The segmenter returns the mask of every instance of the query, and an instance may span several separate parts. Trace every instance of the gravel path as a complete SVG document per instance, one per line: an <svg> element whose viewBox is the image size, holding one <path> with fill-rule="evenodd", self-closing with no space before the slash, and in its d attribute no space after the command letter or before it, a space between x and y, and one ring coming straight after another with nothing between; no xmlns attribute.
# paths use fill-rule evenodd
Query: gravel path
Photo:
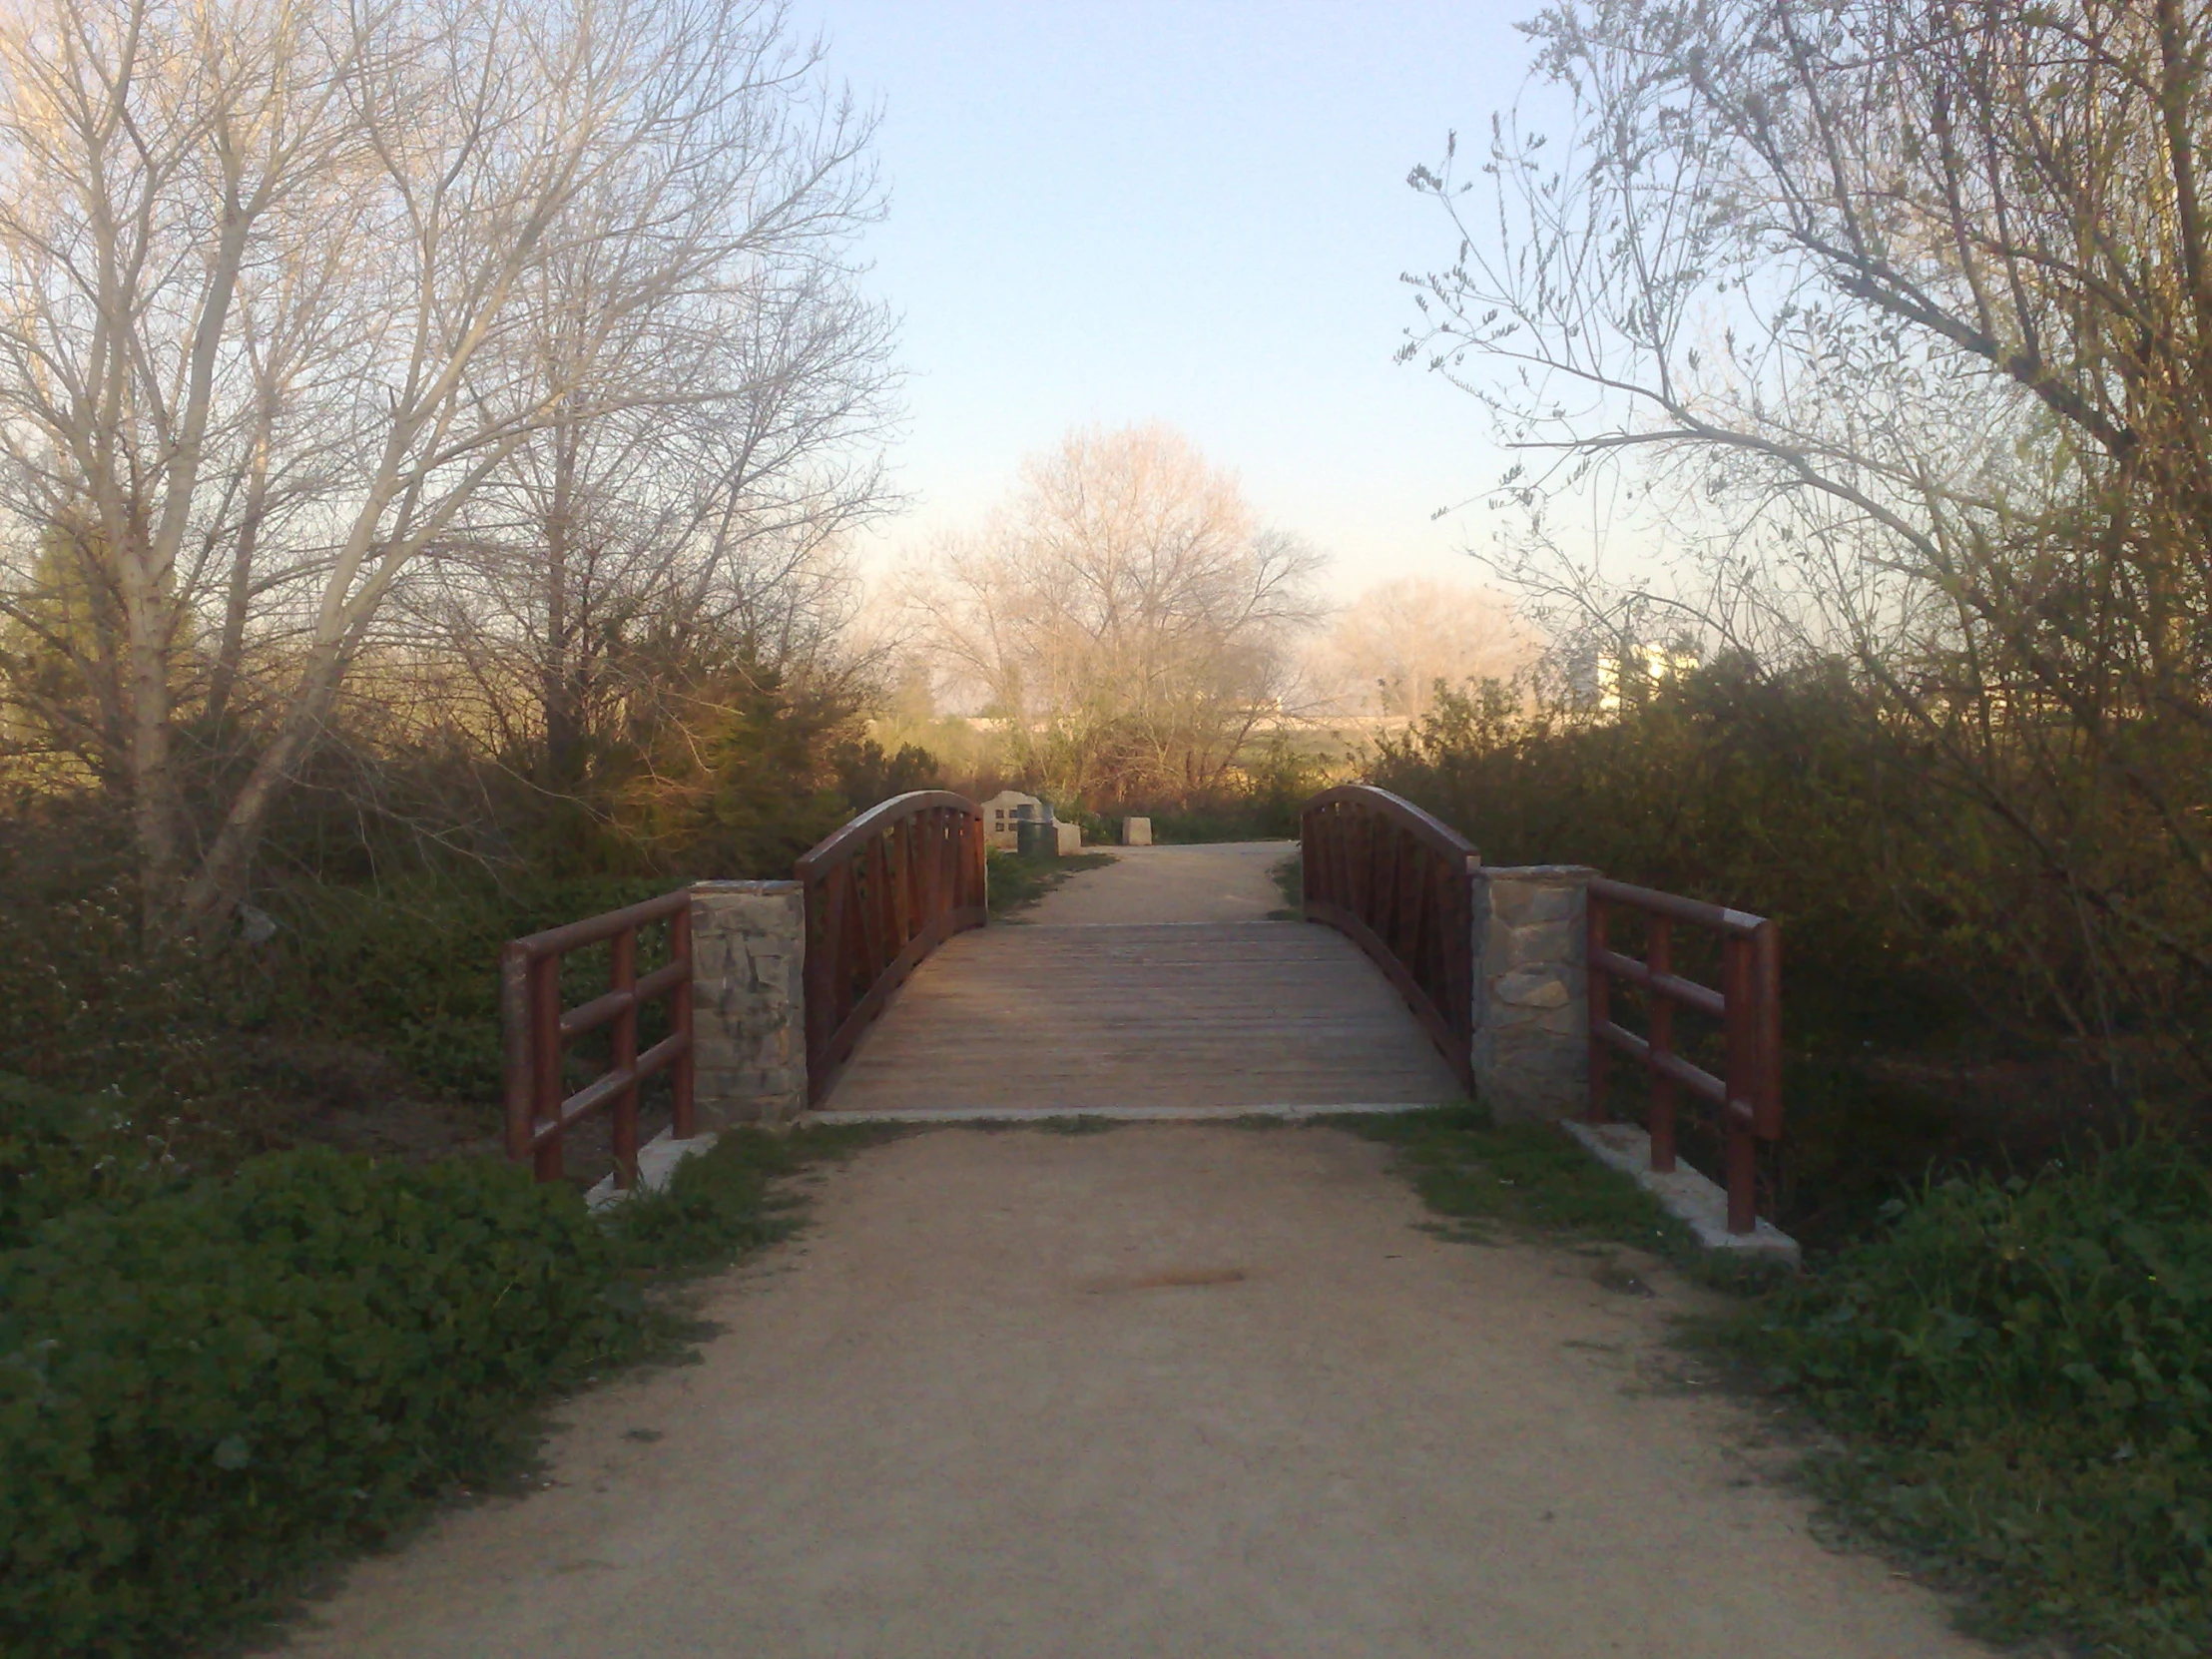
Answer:
<svg viewBox="0 0 2212 1659"><path fill-rule="evenodd" d="M1828 1551L1807 1534L1805 1506L1772 1478L1752 1413L1700 1387L1663 1345L1664 1320L1692 1297L1646 1267L1656 1301L1604 1288L1595 1258L1540 1246L1475 1248L1437 1240L1378 1148L1327 1128L1252 1130L1176 1125L1082 1135L935 1129L876 1148L825 1178L816 1231L717 1283L707 1312L725 1328L696 1366L638 1375L567 1403L544 1490L449 1513L402 1551L360 1565L288 1651L349 1659L1945 1659L1984 1651L1948 1633L1936 1599L1871 1559Z"/></svg>
<svg viewBox="0 0 2212 1659"><path fill-rule="evenodd" d="M1286 904L1270 872L1299 849L1292 840L1110 848L1114 863L1079 873L1014 918L1020 922L1052 924L1089 923L1106 924L1259 921Z"/></svg>

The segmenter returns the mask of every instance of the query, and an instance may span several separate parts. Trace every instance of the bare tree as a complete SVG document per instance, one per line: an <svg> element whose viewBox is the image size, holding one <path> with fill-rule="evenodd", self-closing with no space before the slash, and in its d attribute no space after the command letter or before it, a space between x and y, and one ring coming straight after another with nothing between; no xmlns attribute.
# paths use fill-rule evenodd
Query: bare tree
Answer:
<svg viewBox="0 0 2212 1659"><path fill-rule="evenodd" d="M580 306L603 280L595 263L546 273L552 291L528 342L547 385L575 381L568 403L483 487L461 525L466 552L443 560L407 600L435 641L461 652L488 696L510 756L534 755L540 784L573 795L620 734L685 715L696 679L682 664L752 667L786 685L839 671L837 645L857 598L844 550L850 531L893 504L879 457L896 393L887 312L861 298L847 256L851 240L879 211L873 177L861 166L872 124L842 115L802 135L787 122L754 135L757 148L785 171L775 218L756 212L729 287L668 310L649 360L602 368L625 382L607 391L570 360ZM664 396L641 400L635 380L648 373L666 385ZM794 85L814 66L809 57L784 68Z"/></svg>
<svg viewBox="0 0 2212 1659"><path fill-rule="evenodd" d="M0 16L0 428L7 445L6 497L20 527L14 590L36 596L36 553L59 532L81 582L112 614L115 643L95 653L41 625L38 604L9 600L9 621L70 664L103 716L83 740L106 749L133 809L148 918L161 928L204 929L240 897L271 807L315 744L345 677L407 573L452 546L472 502L539 435L560 422L690 400L665 369L675 319L732 290L851 127L833 108L817 127L792 122L795 59L779 8L714 0L549 0L464 6L437 0L371 0L335 10L265 0L22 0ZM250 658L257 670L250 746L221 795L187 803L186 715L230 720ZM558 364L530 349L557 304L568 329Z"/></svg>
<svg viewBox="0 0 2212 1659"><path fill-rule="evenodd" d="M1218 786L1259 721L1275 712L1293 672L1293 646L1316 612L1308 584L1320 558L1296 539L1262 529L1233 477L1210 466L1183 437L1159 426L1075 433L1025 466L1023 487L980 536L944 549L933 579L916 585L928 617L924 637L952 668L982 688L1030 772L1067 796L1131 799L1150 792L1199 793Z"/></svg>
<svg viewBox="0 0 2212 1659"><path fill-rule="evenodd" d="M1369 587L1339 614L1315 654L1317 675L1328 697L1347 713L1415 718L1429 712L1437 685L1453 687L1487 679L1507 681L1528 665L1535 652L1533 638L1515 619L1510 601L1492 590L1425 578L1405 578Z"/></svg>
<svg viewBox="0 0 2212 1659"><path fill-rule="evenodd" d="M1564 541L1556 506L1604 484L1647 505L1646 534L1682 555L1672 590L1642 593L1767 656L1840 650L1855 662L1873 714L1918 733L1984 888L1975 925L2045 965L2049 995L2084 1032L2112 1031L2119 999L2155 1009L2182 984L2212 989L2212 853L2205 784L2212 745L2212 252L2202 178L2212 137L2212 13L2171 0L1688 1L1594 0L1555 6L1531 26L1542 75L1570 112L1552 139L1499 120L1475 179L1446 167L1412 175L1453 214L1459 259L1419 283L1429 320L1406 347L1483 398L1522 457L1499 491L1529 511L1504 568L1555 597L1598 608L1621 600Z"/></svg>

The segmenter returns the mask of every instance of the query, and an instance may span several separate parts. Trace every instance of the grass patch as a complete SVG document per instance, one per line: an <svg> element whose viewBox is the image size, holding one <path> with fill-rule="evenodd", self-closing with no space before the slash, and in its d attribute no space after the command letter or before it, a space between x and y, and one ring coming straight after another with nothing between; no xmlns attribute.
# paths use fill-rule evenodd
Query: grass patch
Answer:
<svg viewBox="0 0 2212 1659"><path fill-rule="evenodd" d="M725 1267L753 1252L789 1237L803 1226L809 1200L787 1182L821 1162L840 1162L871 1146L908 1132L897 1124L809 1125L778 1135L746 1127L724 1132L714 1147L677 1165L666 1188L636 1194L607 1213L607 1227L628 1268L669 1281Z"/></svg>
<svg viewBox="0 0 2212 1659"><path fill-rule="evenodd" d="M1053 857L1028 857L994 848L988 852L987 869L988 910L993 919L1007 919L1036 902L1078 872L1098 868L1115 861L1113 853L1100 851Z"/></svg>
<svg viewBox="0 0 2212 1659"><path fill-rule="evenodd" d="M1270 868L1270 874L1284 900L1283 907L1269 912L1269 919L1290 920L1303 920L1303 849L1292 851L1287 857Z"/></svg>
<svg viewBox="0 0 2212 1659"><path fill-rule="evenodd" d="M1400 1114L1351 1114L1322 1120L1393 1149L1397 1164L1426 1205L1446 1222L1443 1235L1475 1244L1493 1242L1501 1231L1549 1231L1584 1240L1625 1245L1679 1258L1696 1248L1687 1229L1630 1178L1604 1166L1555 1127L1547 1124L1497 1124L1478 1106L1458 1105Z"/></svg>
<svg viewBox="0 0 2212 1659"><path fill-rule="evenodd" d="M1121 1126L1123 1120L1073 1113L1062 1113L1018 1118L982 1118L950 1120L940 1126L988 1133L1037 1131L1073 1136L1107 1133Z"/></svg>

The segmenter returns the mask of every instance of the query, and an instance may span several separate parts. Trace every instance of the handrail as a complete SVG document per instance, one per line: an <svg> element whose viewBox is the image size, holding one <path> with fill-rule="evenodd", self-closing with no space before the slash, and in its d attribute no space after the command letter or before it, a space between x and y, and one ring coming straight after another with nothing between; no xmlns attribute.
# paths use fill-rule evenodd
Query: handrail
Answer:
<svg viewBox="0 0 2212 1659"><path fill-rule="evenodd" d="M1465 1085L1472 1087L1473 956L1471 870L1480 860L1472 842L1419 808L1372 785L1348 785L1327 790L1308 800L1300 813L1304 908L1307 919L1338 927L1359 943L1397 987Z"/></svg>
<svg viewBox="0 0 2212 1659"><path fill-rule="evenodd" d="M1310 798L1302 807L1302 817L1319 809L1346 804L1388 817L1445 851L1457 853L1478 864L1481 858L1474 844L1454 829L1412 803L1376 786L1357 784L1333 787Z"/></svg>
<svg viewBox="0 0 2212 1659"><path fill-rule="evenodd" d="M915 965L945 938L986 921L985 846L981 809L966 798L944 791L916 791L892 798L856 817L800 857L795 872L804 889L806 917L805 986L806 1038L810 1103L820 1102L864 1029Z"/></svg>
<svg viewBox="0 0 2212 1659"><path fill-rule="evenodd" d="M637 1176L639 1092L644 1080L673 1068L673 1136L687 1140L695 1134L693 988L689 888L513 940L503 948L501 968L505 1056L506 1151L512 1160L532 1160L538 1181L558 1180L563 1173L563 1138L567 1129L611 1103L616 1187L630 1188ZM610 990L572 1009L563 1009L559 967L565 952L611 940ZM565 1041L611 1023L615 1026L610 1069L574 1094L563 1097L561 1056ZM669 925L670 962L640 977L636 971L638 929L665 919ZM672 1031L641 1055L637 1050L639 1010L664 997L670 1002Z"/></svg>
<svg viewBox="0 0 2212 1659"><path fill-rule="evenodd" d="M1757 1140L1777 1141L1781 1135L1780 929L1772 920L1725 907L1595 876L1589 884L1587 907L1588 1012L1590 1035L1590 1117L1603 1122L1607 1048L1623 1053L1652 1073L1648 1126L1651 1168L1664 1174L1676 1166L1676 1090L1683 1089L1716 1108L1724 1140L1729 1231L1741 1235L1757 1231ZM1679 919L1721 934L1724 987L1718 991L1673 973L1671 924ZM1722 1022L1726 1078L1709 1073L1675 1052L1673 1017L1677 1005ZM1646 991L1649 1036L1629 1032L1611 1019L1610 991L1616 980ZM1645 917L1645 951L1641 962L1611 948L1610 913L1615 907L1634 909Z"/></svg>

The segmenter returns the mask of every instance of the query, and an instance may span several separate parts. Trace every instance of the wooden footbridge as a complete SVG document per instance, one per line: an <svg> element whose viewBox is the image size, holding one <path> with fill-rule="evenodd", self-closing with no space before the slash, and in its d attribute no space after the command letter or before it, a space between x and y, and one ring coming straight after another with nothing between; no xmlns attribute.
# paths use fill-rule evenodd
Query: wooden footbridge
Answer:
<svg viewBox="0 0 2212 1659"><path fill-rule="evenodd" d="M1180 1118L1412 1109L1478 1094L1524 1115L1605 1117L1605 1056L1627 1057L1651 1080L1644 1116L1652 1169L1673 1169L1676 1105L1684 1093L1710 1107L1726 1156L1730 1230L1756 1230L1756 1142L1780 1135L1777 937L1770 921L1572 869L1486 870L1466 838L1405 801L1357 785L1316 796L1301 816L1302 906L1268 914L1264 866L1290 856L1290 844L1251 847L1245 880L1189 879L1191 849L1147 848L1080 884L1085 904L1048 902L1037 921L987 925L985 830L975 804L945 792L908 793L861 815L799 860L795 896L804 923L802 1008L808 1108L823 1119L975 1119L1082 1114ZM618 1179L635 1175L639 1087L660 1070L675 1076L675 1138L693 1134L692 906L678 894L518 941L508 951L509 1150L557 1176L563 1130L592 1112L612 1112ZM613 943L610 989L575 1008L562 1005L560 954L603 939ZM562 1044L603 1025L614 1028L609 1064L575 1094L564 1092ZM1678 972L1673 927L1680 921L1716 937L1722 985L1710 988ZM639 1015L656 998L670 1005L667 1036L640 1052ZM666 963L641 974L637 936L658 922L667 929ZM1616 951L1610 923L1625 912L1641 938L1640 958ZM1712 1024L1702 1045L1675 1037L1680 1012Z"/></svg>

